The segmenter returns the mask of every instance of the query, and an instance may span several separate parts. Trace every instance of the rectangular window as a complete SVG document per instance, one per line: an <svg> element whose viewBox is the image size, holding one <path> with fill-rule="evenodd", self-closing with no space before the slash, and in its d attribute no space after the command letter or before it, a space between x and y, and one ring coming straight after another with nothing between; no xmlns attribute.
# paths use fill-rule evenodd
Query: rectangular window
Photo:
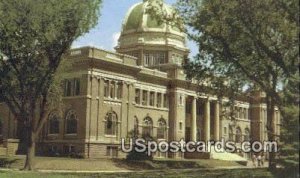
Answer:
<svg viewBox="0 0 300 178"><path fill-rule="evenodd" d="M148 93L148 92L143 90L142 103L142 105L147 105L147 99L148 95L147 97Z"/></svg>
<svg viewBox="0 0 300 178"><path fill-rule="evenodd" d="M154 106L154 101L155 93L154 92L150 92L150 106Z"/></svg>
<svg viewBox="0 0 300 178"><path fill-rule="evenodd" d="M191 114L191 104L190 103L186 104L186 105L185 109L187 114Z"/></svg>
<svg viewBox="0 0 300 178"><path fill-rule="evenodd" d="M74 96L76 96L80 95L80 79L76 78L74 80Z"/></svg>
<svg viewBox="0 0 300 178"><path fill-rule="evenodd" d="M72 86L72 82L69 80L65 80L64 83L64 96L71 96L71 92L72 92L71 88Z"/></svg>
<svg viewBox="0 0 300 178"><path fill-rule="evenodd" d="M246 107L244 110L244 118L247 119L248 119L248 109Z"/></svg>
<svg viewBox="0 0 300 178"><path fill-rule="evenodd" d="M162 97L162 94L161 93L157 93L157 101L156 105L159 109L161 106L161 105L162 99L161 101Z"/></svg>
<svg viewBox="0 0 300 178"><path fill-rule="evenodd" d="M150 54L148 53L147 52L144 56L144 66L148 66L149 64L150 58Z"/></svg>
<svg viewBox="0 0 300 178"><path fill-rule="evenodd" d="M149 66L153 66L154 65L154 61L155 59L154 54L150 54L149 62Z"/></svg>
<svg viewBox="0 0 300 178"><path fill-rule="evenodd" d="M164 94L164 107L167 108L168 108L168 98L167 94Z"/></svg>
<svg viewBox="0 0 300 178"><path fill-rule="evenodd" d="M160 64L162 64L166 63L166 56L164 52L162 52L158 54L158 60Z"/></svg>
<svg viewBox="0 0 300 178"><path fill-rule="evenodd" d="M179 130L182 130L183 126L181 125L183 125L181 121L179 124Z"/></svg>
<svg viewBox="0 0 300 178"><path fill-rule="evenodd" d="M140 89L135 89L135 102L136 104L140 104Z"/></svg>
<svg viewBox="0 0 300 178"><path fill-rule="evenodd" d="M109 81L107 80L105 81L104 82L104 97L108 97L109 95Z"/></svg>
<svg viewBox="0 0 300 178"><path fill-rule="evenodd" d="M117 98L120 99L122 98L122 88L123 84L120 82L119 84L118 82L117 89Z"/></svg>

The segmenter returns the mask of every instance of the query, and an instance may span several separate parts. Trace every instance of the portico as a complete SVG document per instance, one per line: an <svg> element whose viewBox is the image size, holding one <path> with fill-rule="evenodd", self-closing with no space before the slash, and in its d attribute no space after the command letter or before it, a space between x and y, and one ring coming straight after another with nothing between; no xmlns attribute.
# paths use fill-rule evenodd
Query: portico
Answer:
<svg viewBox="0 0 300 178"><path fill-rule="evenodd" d="M220 138L220 106L219 102L208 97L202 98L194 96L189 96L187 100L186 107L191 107L186 109L187 114L186 115L188 120L187 123L187 127L186 131L190 132L189 138L186 138L186 140L195 141L200 141L219 140ZM200 134L200 136L196 136Z"/></svg>

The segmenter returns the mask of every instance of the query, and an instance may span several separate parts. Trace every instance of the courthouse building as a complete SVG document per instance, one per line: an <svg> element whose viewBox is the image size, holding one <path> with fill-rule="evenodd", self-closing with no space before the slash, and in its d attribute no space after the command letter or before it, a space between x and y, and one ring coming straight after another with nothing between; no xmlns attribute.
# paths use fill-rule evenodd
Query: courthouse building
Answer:
<svg viewBox="0 0 300 178"><path fill-rule="evenodd" d="M38 140L37 154L44 155L54 154L59 155L78 154L87 158L110 157L120 157L125 155L120 151L120 139L136 134L143 136L150 135L159 141L164 140L168 141L184 139L188 141L204 140L218 140L222 138L240 143L244 140L267 140L266 119L266 105L264 101L264 93L257 91L250 91L235 102L235 114L233 120L226 116L230 109L223 104L228 100L225 96L221 101L215 96L202 92L208 91L192 80L187 80L182 66L186 61L189 51L186 45L186 35L176 27L165 23L160 24L145 12L148 1L144 0L130 8L124 19L121 34L115 52L108 51L91 47L84 47L70 50L67 60L72 61L72 69L64 80L64 108L62 113L56 110L52 111ZM2 148L9 151L9 145L17 143L17 125L13 115L2 102L0 106ZM183 158L189 156L181 153L175 154L156 153L156 157L164 157ZM274 111L276 116L275 125L276 134L279 134L280 126L279 111ZM163 4L164 11L168 14L172 14L173 10L169 5Z"/></svg>

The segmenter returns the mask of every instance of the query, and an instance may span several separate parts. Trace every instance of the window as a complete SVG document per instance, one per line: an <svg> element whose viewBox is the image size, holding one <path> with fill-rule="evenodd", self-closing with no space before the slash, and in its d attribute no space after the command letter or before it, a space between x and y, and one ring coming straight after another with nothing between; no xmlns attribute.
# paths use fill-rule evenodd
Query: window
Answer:
<svg viewBox="0 0 300 178"><path fill-rule="evenodd" d="M161 93L157 93L157 101L156 105L159 109L160 108L162 103L161 104L162 100L162 94Z"/></svg>
<svg viewBox="0 0 300 178"><path fill-rule="evenodd" d="M238 143L241 143L242 141L242 133L240 128L238 127L237 126L236 133L236 139L234 140Z"/></svg>
<svg viewBox="0 0 300 178"><path fill-rule="evenodd" d="M183 103L183 99L182 95L180 95L179 100L179 105L181 105L182 107Z"/></svg>
<svg viewBox="0 0 300 178"><path fill-rule="evenodd" d="M182 130L183 126L183 123L181 122L179 122L179 130Z"/></svg>
<svg viewBox="0 0 300 178"><path fill-rule="evenodd" d="M250 132L248 128L245 129L244 141L250 141Z"/></svg>
<svg viewBox="0 0 300 178"><path fill-rule="evenodd" d="M147 91L143 90L142 101L142 105L147 105L147 101L148 93Z"/></svg>
<svg viewBox="0 0 300 178"><path fill-rule="evenodd" d="M76 96L80 95L80 79L76 78L74 80L74 96Z"/></svg>
<svg viewBox="0 0 300 178"><path fill-rule="evenodd" d="M158 139L165 139L166 137L166 132L167 128L166 121L162 118L161 117L158 121L157 136Z"/></svg>
<svg viewBox="0 0 300 178"><path fill-rule="evenodd" d="M140 89L135 89L135 102L136 104L140 104Z"/></svg>
<svg viewBox="0 0 300 178"><path fill-rule="evenodd" d="M227 134L227 129L228 128L224 127L224 134Z"/></svg>
<svg viewBox="0 0 300 178"><path fill-rule="evenodd" d="M67 113L66 120L66 129L65 127L66 134L76 134L77 132L77 117L75 111L71 110Z"/></svg>
<svg viewBox="0 0 300 178"><path fill-rule="evenodd" d="M187 114L191 114L191 104L186 104L186 105L185 109Z"/></svg>
<svg viewBox="0 0 300 178"><path fill-rule="evenodd" d="M108 135L116 135L117 133L117 116L114 112L110 112L106 114L105 119L105 134Z"/></svg>
<svg viewBox="0 0 300 178"><path fill-rule="evenodd" d="M150 58L150 54L148 53L147 52L144 56L144 65L147 66L149 65Z"/></svg>
<svg viewBox="0 0 300 178"><path fill-rule="evenodd" d="M143 138L151 137L152 136L153 124L152 119L150 117L146 117L144 120L143 124L142 135Z"/></svg>
<svg viewBox="0 0 300 178"><path fill-rule="evenodd" d="M71 92L72 90L71 91L72 83L70 80L65 80L64 83L64 96L71 96Z"/></svg>
<svg viewBox="0 0 300 178"><path fill-rule="evenodd" d="M122 88L123 84L120 82L119 84L118 82L117 89L117 98L120 99L122 98Z"/></svg>
<svg viewBox="0 0 300 178"><path fill-rule="evenodd" d="M155 94L154 92L150 92L150 106L154 106L154 102Z"/></svg>
<svg viewBox="0 0 300 178"><path fill-rule="evenodd" d="M234 141L233 138L233 130L231 126L229 126L229 139L230 141Z"/></svg>
<svg viewBox="0 0 300 178"><path fill-rule="evenodd" d="M71 78L70 80L68 79L64 80L64 96L76 96L80 95L80 80L79 78L75 78L72 80Z"/></svg>
<svg viewBox="0 0 300 178"><path fill-rule="evenodd" d="M59 117L57 113L54 112L50 114L48 120L48 133L51 134L59 134Z"/></svg>
<svg viewBox="0 0 300 178"><path fill-rule="evenodd" d="M168 99L167 94L164 94L164 107L167 108L168 108Z"/></svg>
<svg viewBox="0 0 300 178"><path fill-rule="evenodd" d="M144 65L147 66L157 65L166 63L166 54L165 52L161 52L158 51L154 52L146 52L144 55Z"/></svg>
<svg viewBox="0 0 300 178"><path fill-rule="evenodd" d="M109 97L109 81L107 80L105 81L104 82L104 97Z"/></svg>
<svg viewBox="0 0 300 178"><path fill-rule="evenodd" d="M158 53L158 57L157 57L160 64L162 64L166 63L166 54L162 52L160 53Z"/></svg>
<svg viewBox="0 0 300 178"><path fill-rule="evenodd" d="M137 117L135 117L134 120L134 136L138 136L139 134L139 124L138 126L139 122Z"/></svg>

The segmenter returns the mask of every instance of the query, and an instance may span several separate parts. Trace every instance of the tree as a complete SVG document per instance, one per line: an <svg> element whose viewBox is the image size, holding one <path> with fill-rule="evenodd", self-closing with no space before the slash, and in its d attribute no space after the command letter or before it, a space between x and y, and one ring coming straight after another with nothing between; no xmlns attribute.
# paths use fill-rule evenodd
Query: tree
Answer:
<svg viewBox="0 0 300 178"><path fill-rule="evenodd" d="M49 98L51 94L50 90L55 78L55 74L64 54L70 47L73 41L80 36L96 25L102 0L87 1L67 0L60 1L58 0L26 0L22 1L14 0L9 1L0 1L0 49L1 53L0 58L0 86L1 100L3 100L24 128L24 134L26 137L26 159L24 169L28 170L32 170L32 160L34 156L35 141L48 115Z"/></svg>
<svg viewBox="0 0 300 178"><path fill-rule="evenodd" d="M190 61L186 66L186 70L188 77L195 77L201 80L205 79L209 79L215 88L225 88L234 84L234 89L241 91L242 87L254 85L266 93L267 113L267 122L268 136L269 140L275 140L274 127L274 107L278 106L284 119L288 119L284 107L286 103L284 101L285 96L280 94L278 90L280 86L285 87L284 83L288 83L292 80L299 82L298 72L299 61L298 36L299 31L298 16L299 7L297 1L293 0L288 1L284 0L234 0L214 1L204 0L200 1L196 0L179 0L178 4L178 8L187 25L192 29L188 36L199 44L199 53L194 61ZM275 153L270 153L269 168L276 168ZM221 82L225 78L227 82Z"/></svg>
<svg viewBox="0 0 300 178"><path fill-rule="evenodd" d="M299 177L299 120L299 100L300 102L299 93L299 73L297 73L297 80L291 80L284 86L286 86L283 91L284 95L284 102L285 104L283 108L286 114L285 117L286 118L282 124L281 139L283 143L280 153L279 163L286 167L282 174L282 175L290 177Z"/></svg>

